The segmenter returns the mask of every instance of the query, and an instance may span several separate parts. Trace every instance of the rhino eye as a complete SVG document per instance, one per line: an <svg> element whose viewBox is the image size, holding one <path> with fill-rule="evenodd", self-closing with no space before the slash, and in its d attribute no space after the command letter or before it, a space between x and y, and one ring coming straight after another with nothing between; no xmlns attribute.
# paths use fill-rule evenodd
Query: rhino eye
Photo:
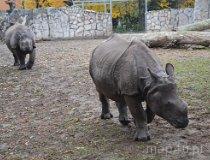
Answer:
<svg viewBox="0 0 210 160"><path fill-rule="evenodd" d="M170 101L169 100L166 104L167 107L170 108L174 106L174 103Z"/></svg>

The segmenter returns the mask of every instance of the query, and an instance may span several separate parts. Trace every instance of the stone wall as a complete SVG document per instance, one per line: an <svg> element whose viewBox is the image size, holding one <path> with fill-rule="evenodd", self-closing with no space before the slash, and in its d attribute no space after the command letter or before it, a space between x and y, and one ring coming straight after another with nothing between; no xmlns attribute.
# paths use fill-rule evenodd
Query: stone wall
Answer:
<svg viewBox="0 0 210 160"><path fill-rule="evenodd" d="M6 17L6 13L4 12L0 12L0 40L1 42L4 38L4 29L5 31L3 24L4 18Z"/></svg>
<svg viewBox="0 0 210 160"><path fill-rule="evenodd" d="M147 31L156 31L171 30L175 30L180 26L186 25L199 21L205 20L210 18L210 0L196 0L195 3L195 7L193 8L177 9L173 9L154 11L150 11L146 13L146 21Z"/></svg>
<svg viewBox="0 0 210 160"><path fill-rule="evenodd" d="M197 0L195 1L194 16L194 21L200 21L204 19L210 18L210 0Z"/></svg>
<svg viewBox="0 0 210 160"><path fill-rule="evenodd" d="M192 8L187 8L185 9L170 9L155 11L150 11L146 13L146 27L147 31L156 31L171 30L175 30L180 26L186 25L194 22L194 9Z"/></svg>
<svg viewBox="0 0 210 160"><path fill-rule="evenodd" d="M26 25L30 27L34 31L37 40L61 39L80 38L93 38L97 37L110 36L112 32L112 19L110 13L98 13L84 10L76 6L72 6L70 7L65 7L57 9L52 8L42 9L43 8L32 10L15 10L10 16L10 22L13 22L26 20Z"/></svg>

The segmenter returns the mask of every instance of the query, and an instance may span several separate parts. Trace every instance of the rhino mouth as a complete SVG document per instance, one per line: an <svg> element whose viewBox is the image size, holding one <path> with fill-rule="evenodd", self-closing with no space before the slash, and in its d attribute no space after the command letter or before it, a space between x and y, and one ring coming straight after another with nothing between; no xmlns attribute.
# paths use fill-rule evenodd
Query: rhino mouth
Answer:
<svg viewBox="0 0 210 160"><path fill-rule="evenodd" d="M183 118L185 119L172 119L168 120L169 123L176 128L183 128L187 127L189 122L188 118Z"/></svg>

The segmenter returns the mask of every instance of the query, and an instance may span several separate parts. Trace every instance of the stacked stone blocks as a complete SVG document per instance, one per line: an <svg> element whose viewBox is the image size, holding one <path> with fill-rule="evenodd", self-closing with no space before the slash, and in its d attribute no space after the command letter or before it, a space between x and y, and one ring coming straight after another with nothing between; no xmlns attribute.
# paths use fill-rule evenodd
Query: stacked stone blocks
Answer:
<svg viewBox="0 0 210 160"><path fill-rule="evenodd" d="M19 23L22 19L26 18L26 25L30 27L34 31L37 40L63 39L80 38L91 38L109 36L112 34L112 19L110 13L99 13L91 11L84 10L76 6L70 7L65 7L57 9L53 8L45 8L47 9L42 8L33 10L15 10L10 16L10 21L14 22L18 21Z"/></svg>

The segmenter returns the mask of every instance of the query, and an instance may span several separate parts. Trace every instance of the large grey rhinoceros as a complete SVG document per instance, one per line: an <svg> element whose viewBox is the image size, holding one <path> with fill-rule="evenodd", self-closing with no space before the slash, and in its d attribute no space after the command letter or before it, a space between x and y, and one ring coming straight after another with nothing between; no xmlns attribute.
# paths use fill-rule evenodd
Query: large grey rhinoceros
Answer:
<svg viewBox="0 0 210 160"><path fill-rule="evenodd" d="M31 69L34 64L35 58L35 50L36 46L35 41L35 36L33 32L27 27L21 24L17 23L10 27L9 27L5 34L5 38L6 44L9 49L13 54L14 58L14 66L19 66L19 69L22 70L27 69ZM25 59L27 54L29 54L29 60L27 64L25 64Z"/></svg>
<svg viewBox="0 0 210 160"><path fill-rule="evenodd" d="M148 47L141 42L134 40L130 42L124 40L117 35L113 35L107 40L96 47L92 54L89 71L97 90L99 94L99 98L102 104L102 110L101 119L108 119L113 117L109 109L109 99L114 100L119 112L119 120L123 125L127 125L129 122L127 115L127 105L135 121L136 129L135 140L140 141L146 141L151 139L148 131L147 123L150 123L156 114L169 122L169 123L177 128L185 128L189 123L188 117L187 104L178 97L176 84L174 80L174 69L173 64L167 63L165 69L162 68L158 60ZM143 109L142 104L145 100L146 104L146 110Z"/></svg>

